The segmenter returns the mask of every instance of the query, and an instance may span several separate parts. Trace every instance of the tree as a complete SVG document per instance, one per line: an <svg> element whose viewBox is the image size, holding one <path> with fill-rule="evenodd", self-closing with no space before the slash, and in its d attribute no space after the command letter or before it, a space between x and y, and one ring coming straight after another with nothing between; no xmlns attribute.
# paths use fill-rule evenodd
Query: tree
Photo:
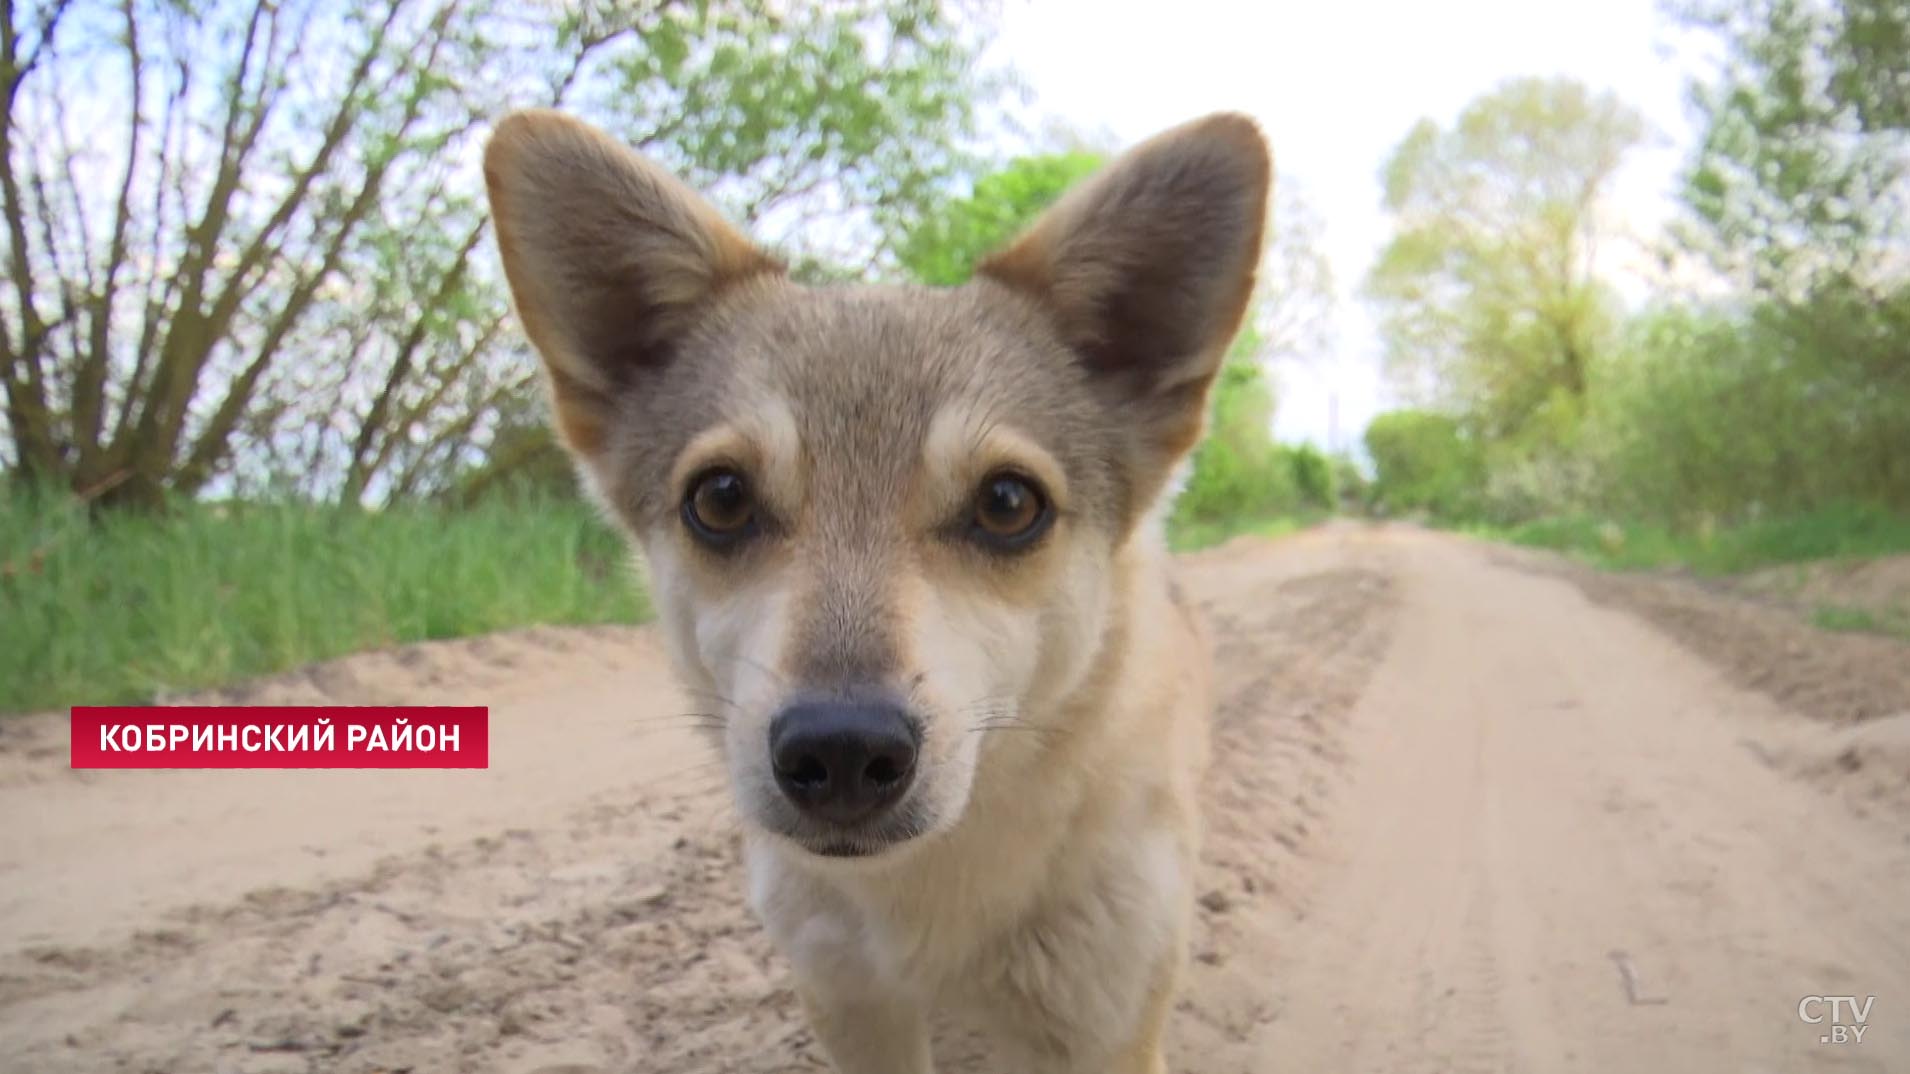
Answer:
<svg viewBox="0 0 1910 1074"><path fill-rule="evenodd" d="M1070 187L1101 166L1102 156L1079 149L1063 152L1019 157L975 180L970 194L929 205L916 221L908 222L905 236L895 243L898 262L911 277L927 285L952 286L965 282L981 260L1003 246Z"/></svg>
<svg viewBox="0 0 1910 1074"><path fill-rule="evenodd" d="M1271 430L1276 401L1267 371L1260 361L1261 339L1250 322L1227 354L1214 386L1206 435L1194 450L1186 481L1174 505L1174 516L1181 521L1213 522L1248 517L1265 517L1290 511L1298 505L1293 469L1284 462Z"/></svg>
<svg viewBox="0 0 1910 1074"><path fill-rule="evenodd" d="M1681 237L1717 267L1767 294L1796 300L1825 285L1856 285L1878 298L1900 287L1907 271L1900 252L1910 246L1910 222L1904 209L1910 197L1910 4L1903 0L1699 0L1674 7L1675 15L1713 35L1724 47L1714 78L1693 85L1692 98L1704 127L1700 145L1687 171L1684 196L1694 218Z"/></svg>
<svg viewBox="0 0 1910 1074"><path fill-rule="evenodd" d="M1684 200L1690 213L1678 237L1741 289L1725 317L1692 320L1701 330L1658 332L1630 378L1640 385L1635 409L1652 436L1642 444L1634 437L1629 458L1645 463L1677 444L1679 481L1666 483L1659 500L1795 507L1837 498L1910 505L1910 306L1910 21L1906 0L1689 0L1673 10L1722 45L1716 70L1691 88L1704 133L1685 174ZM1701 416L1680 412L1671 401L1708 391Z"/></svg>
<svg viewBox="0 0 1910 1074"><path fill-rule="evenodd" d="M1613 97L1567 80L1512 81L1467 106L1450 129L1422 120L1395 149L1383 168L1384 202L1397 228L1366 281L1366 294L1377 310L1388 369L1411 395L1460 408L1491 438L1515 437L1549 409L1577 409L1586 391L1591 361L1612 330L1610 304L1596 273L1596 256L1608 233L1598 209L1624 156L1644 136L1641 117Z"/></svg>
<svg viewBox="0 0 1910 1074"><path fill-rule="evenodd" d="M1324 224L1297 182L1283 178L1276 189L1267 251L1258 274L1258 299L1250 315L1259 340L1257 358L1266 363L1331 361L1334 342L1333 320L1337 303L1335 282L1324 248Z"/></svg>
<svg viewBox="0 0 1910 1074"><path fill-rule="evenodd" d="M485 222L473 160L488 120L513 105L555 104L580 110L681 171L773 239L820 215L838 222L826 232L865 249L965 161L957 150L988 82L976 73L986 10L922 0L844 0L824 5L777 5L758 0L594 0L572 5L516 5L497 0L209 0L51 0L31 10L0 0L0 262L0 389L6 394L0 463L31 482L58 483L103 501L149 505L223 481L357 501L432 491L479 456L535 368L502 320L508 306L483 250Z"/></svg>
<svg viewBox="0 0 1910 1074"><path fill-rule="evenodd" d="M1484 477L1484 464L1476 444L1469 440L1459 423L1449 415L1419 410L1398 410L1378 415L1371 420L1363 438L1376 470L1371 495L1384 508L1396 510L1425 510L1444 517L1462 517L1471 513Z"/></svg>
<svg viewBox="0 0 1910 1074"><path fill-rule="evenodd" d="M1320 245L1321 224L1292 182L1282 182L1276 189L1268 246L1260 266L1256 295L1241 333L1227 355L1214 387L1207 435L1195 450L1186 484L1176 504L1177 518L1207 521L1270 517L1310 507L1326 507L1331 497L1331 476L1309 448L1287 449L1275 442L1271 427L1278 403L1273 371L1282 363L1330 358L1332 314L1335 302L1331 270Z"/></svg>

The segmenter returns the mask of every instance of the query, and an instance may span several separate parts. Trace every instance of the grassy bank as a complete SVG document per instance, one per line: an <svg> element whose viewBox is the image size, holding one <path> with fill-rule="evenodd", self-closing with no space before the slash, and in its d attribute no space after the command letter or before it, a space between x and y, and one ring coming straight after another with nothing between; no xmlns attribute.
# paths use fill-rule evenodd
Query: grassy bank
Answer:
<svg viewBox="0 0 1910 1074"><path fill-rule="evenodd" d="M1812 624L1822 629L1837 631L1884 634L1910 641L1910 609L1898 608L1872 609L1836 604L1825 604L1814 609L1811 616Z"/></svg>
<svg viewBox="0 0 1910 1074"><path fill-rule="evenodd" d="M493 503L450 513L420 506L373 513L337 512L296 505L186 505L163 517L115 516L92 524L72 506L0 498L0 713L149 699L163 694L230 682L368 648L470 635L526 625L634 622L646 615L619 539L585 506L572 502Z"/></svg>
<svg viewBox="0 0 1910 1074"><path fill-rule="evenodd" d="M1469 532L1522 545L1564 551L1599 566L1614 569L1687 568L1705 576L1731 574L1779 564L1829 559L1870 557L1910 552L1910 516L1868 506L1842 506L1724 526L1678 529L1646 523L1625 523L1582 516L1536 521L1509 528L1465 526Z"/></svg>

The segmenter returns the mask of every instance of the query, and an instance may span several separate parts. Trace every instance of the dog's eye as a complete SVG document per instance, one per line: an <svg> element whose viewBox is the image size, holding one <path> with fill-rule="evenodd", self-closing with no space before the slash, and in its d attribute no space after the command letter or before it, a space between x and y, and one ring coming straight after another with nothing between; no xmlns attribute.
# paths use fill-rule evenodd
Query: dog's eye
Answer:
<svg viewBox="0 0 1910 1074"><path fill-rule="evenodd" d="M754 532L756 524L755 508L747 486L741 475L731 470L719 469L706 472L694 481L682 507L682 517L693 534L706 543L719 546L730 544Z"/></svg>
<svg viewBox="0 0 1910 1074"><path fill-rule="evenodd" d="M972 529L976 538L987 545L1006 550L1018 550L1029 545L1045 531L1052 519L1052 510L1044 495L1031 481L1013 473L998 473L983 481L975 502Z"/></svg>

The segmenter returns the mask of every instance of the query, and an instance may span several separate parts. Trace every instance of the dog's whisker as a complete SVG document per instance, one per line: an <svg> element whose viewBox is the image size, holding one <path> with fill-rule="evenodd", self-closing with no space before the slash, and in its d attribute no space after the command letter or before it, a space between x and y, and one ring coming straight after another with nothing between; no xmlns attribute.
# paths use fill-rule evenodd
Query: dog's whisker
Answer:
<svg viewBox="0 0 1910 1074"><path fill-rule="evenodd" d="M965 715L990 711L1012 711L1014 707L1014 699L1006 694L998 697L984 698L964 706L959 711Z"/></svg>
<svg viewBox="0 0 1910 1074"><path fill-rule="evenodd" d="M649 734L649 732L668 732L668 730L709 730L719 732L729 727L728 720L708 719L704 717L657 717L657 719L637 720L630 720L630 729L639 734Z"/></svg>
<svg viewBox="0 0 1910 1074"><path fill-rule="evenodd" d="M970 733L985 733L997 731L1015 731L1055 738L1064 737L1069 733L1063 729L1043 726L1012 718L999 718L981 721L971 726Z"/></svg>
<svg viewBox="0 0 1910 1074"><path fill-rule="evenodd" d="M645 734L684 730L699 730L720 731L725 729L726 725L720 722L710 721L687 721L683 722L658 722L635 725L632 730L640 734Z"/></svg>
<svg viewBox="0 0 1910 1074"><path fill-rule="evenodd" d="M678 688L680 692L693 695L711 700L719 704L733 709L740 707L734 700L725 695L718 692L678 683Z"/></svg>
<svg viewBox="0 0 1910 1074"><path fill-rule="evenodd" d="M996 709L983 714L971 724L970 733L983 734L998 731L1012 731L1030 734L1043 741L1055 741L1067 737L1067 732L1063 729L1043 726L1032 723L1017 712L1005 709Z"/></svg>
<svg viewBox="0 0 1910 1074"><path fill-rule="evenodd" d="M719 757L714 759L678 768L655 778L654 784L659 786L666 785L691 777L712 775L713 771L724 767L726 762L723 758Z"/></svg>
<svg viewBox="0 0 1910 1074"><path fill-rule="evenodd" d="M645 714L631 717L630 722L640 725L661 722L672 722L682 720L697 720L721 723L726 721L726 717L719 713L692 710L692 711Z"/></svg>
<svg viewBox="0 0 1910 1074"><path fill-rule="evenodd" d="M715 728L660 728L635 730L631 735L631 741L648 745L652 743L666 744L665 749L686 738L702 741L706 741L705 737L717 733Z"/></svg>

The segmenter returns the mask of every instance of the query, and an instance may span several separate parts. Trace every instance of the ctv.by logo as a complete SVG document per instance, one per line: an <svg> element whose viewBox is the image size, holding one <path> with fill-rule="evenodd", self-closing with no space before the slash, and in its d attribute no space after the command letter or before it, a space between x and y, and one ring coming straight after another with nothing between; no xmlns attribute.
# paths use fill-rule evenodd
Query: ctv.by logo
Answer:
<svg viewBox="0 0 1910 1074"><path fill-rule="evenodd" d="M1819 1043L1830 1044L1860 1043L1867 1028L1867 1021L1875 996L1866 996L1860 1001L1854 996L1812 996L1803 997L1798 1004L1798 1016L1804 1023L1823 1026L1829 1031L1820 1035Z"/></svg>

